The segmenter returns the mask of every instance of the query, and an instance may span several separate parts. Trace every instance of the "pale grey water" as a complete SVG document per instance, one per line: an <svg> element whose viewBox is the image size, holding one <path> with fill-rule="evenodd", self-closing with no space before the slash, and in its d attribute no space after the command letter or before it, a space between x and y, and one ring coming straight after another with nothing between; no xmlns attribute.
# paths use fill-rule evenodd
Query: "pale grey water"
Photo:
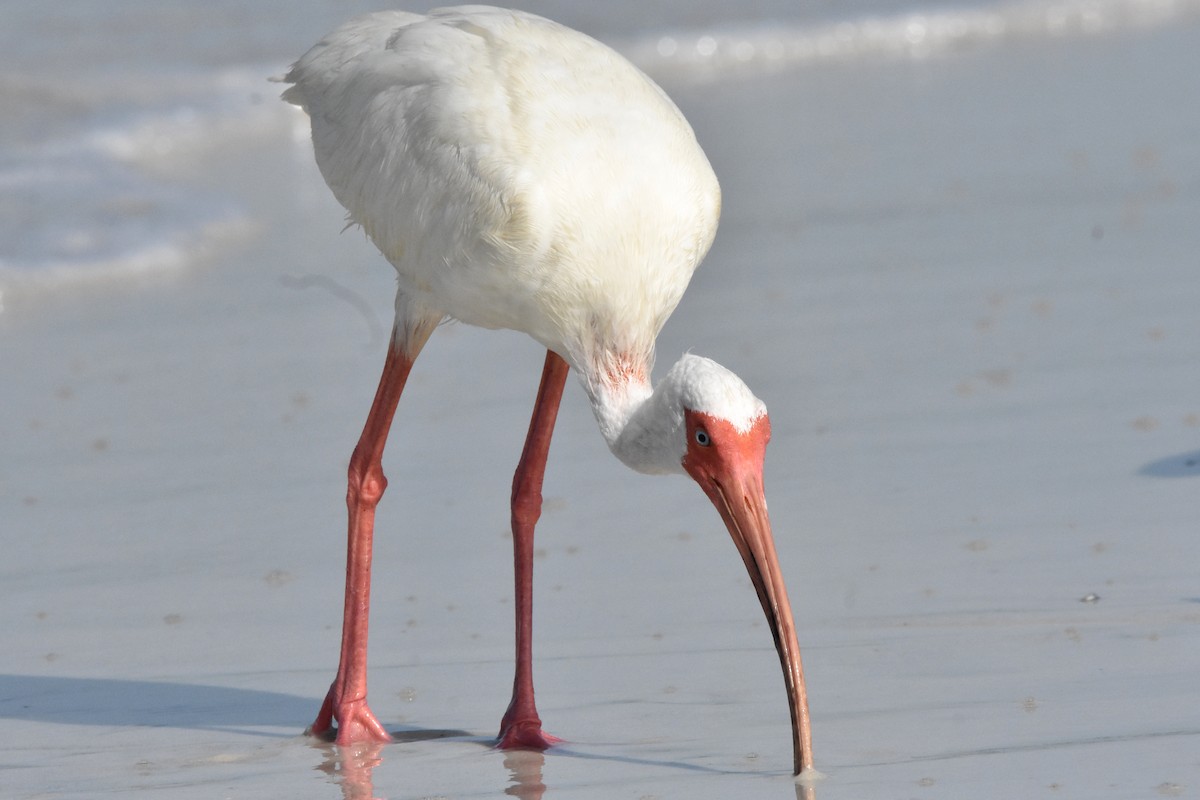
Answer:
<svg viewBox="0 0 1200 800"><path fill-rule="evenodd" d="M11 0L0 7L0 100L5 116L0 143L0 293L51 290L191 269L198 256L240 240L256 223L228 192L193 179L197 174L221 169L215 161L273 135L292 123L267 78L280 72L321 34L351 15L376 6L362 2L149 2L74 0L52 4ZM984 47L1020 48L1030 41L1051 49L1080 35L1118 35L1191 18L1200 7L1194 0L1058 0L1054 2L907 2L860 0L851 3L767 1L748 4L673 2L659 4L544 2L525 6L612 42L659 79L721 81L828 63L869 63L880 58L913 61L933 54Z"/></svg>

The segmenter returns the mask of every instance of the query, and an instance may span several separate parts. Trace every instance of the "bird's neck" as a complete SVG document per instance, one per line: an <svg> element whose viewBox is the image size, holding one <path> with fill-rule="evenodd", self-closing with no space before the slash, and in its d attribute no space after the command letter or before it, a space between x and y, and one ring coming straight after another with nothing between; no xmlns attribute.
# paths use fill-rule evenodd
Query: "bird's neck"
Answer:
<svg viewBox="0 0 1200 800"><path fill-rule="evenodd" d="M585 383L600 430L614 455L625 464L636 471L649 474L683 473L682 460L684 443L682 411L672 413L680 406L666 385L652 386L645 372L634 372L615 376L605 375L602 379Z"/></svg>

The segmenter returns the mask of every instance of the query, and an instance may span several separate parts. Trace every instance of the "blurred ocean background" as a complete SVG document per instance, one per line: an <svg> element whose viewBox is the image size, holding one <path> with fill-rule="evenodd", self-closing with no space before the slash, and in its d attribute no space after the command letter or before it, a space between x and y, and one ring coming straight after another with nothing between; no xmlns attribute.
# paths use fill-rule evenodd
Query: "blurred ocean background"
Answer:
<svg viewBox="0 0 1200 800"><path fill-rule="evenodd" d="M323 0L176 2L125 0L7 0L0 8L0 291L6 295L55 291L187 269L253 234L258 223L228 190L202 179L231 154L282 136L306 141L302 116L278 100L279 87L269 82L323 33L350 16L381 7L376 3ZM857 63L947 58L979 48L1053 48L1066 39L1119 36L1176 23L1200 13L1200 0L1016 0L958 2L895 0L761 0L741 3L673 1L667 2L527 2L523 7L586 31L616 47L658 80L705 82L792 70L818 62L835 62L849 70ZM1163 81L1197 80L1195 76L1163 75Z"/></svg>

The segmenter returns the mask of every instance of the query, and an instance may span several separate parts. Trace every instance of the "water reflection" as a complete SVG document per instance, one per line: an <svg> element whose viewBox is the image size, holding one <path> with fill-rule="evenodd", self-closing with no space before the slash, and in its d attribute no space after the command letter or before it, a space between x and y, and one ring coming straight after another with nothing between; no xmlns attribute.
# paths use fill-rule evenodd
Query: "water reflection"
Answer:
<svg viewBox="0 0 1200 800"><path fill-rule="evenodd" d="M316 767L339 786L343 800L382 800L375 796L373 776L374 769L382 764L384 748L389 745L381 743L367 743L345 746L328 743L314 744L323 754L323 761ZM547 789L544 777L546 758L544 752L529 750L503 750L503 764L508 772L508 784L503 795L521 800L542 800ZM417 741L463 735L463 731L420 731L407 734L396 734L399 740ZM798 780L794 784L795 800L817 800L816 787L812 781ZM589 757L574 753L562 753L566 757ZM784 786L777 786L782 792L774 797L783 797Z"/></svg>
<svg viewBox="0 0 1200 800"><path fill-rule="evenodd" d="M317 768L330 776L341 788L343 800L378 800L374 797L373 780L373 770L382 763L381 752L385 744L376 741L346 746L330 745L325 748L326 756L324 760Z"/></svg>
<svg viewBox="0 0 1200 800"><path fill-rule="evenodd" d="M546 789L543 779L543 769L545 762L544 752L531 750L509 750L504 752L504 765L509 770L511 783L505 790L505 795L525 800L541 800Z"/></svg>

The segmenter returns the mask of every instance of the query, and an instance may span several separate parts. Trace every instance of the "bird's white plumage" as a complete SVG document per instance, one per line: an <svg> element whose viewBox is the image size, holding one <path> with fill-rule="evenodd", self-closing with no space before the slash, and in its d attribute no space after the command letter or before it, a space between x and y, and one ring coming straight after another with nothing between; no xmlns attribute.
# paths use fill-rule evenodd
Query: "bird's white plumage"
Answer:
<svg viewBox="0 0 1200 800"><path fill-rule="evenodd" d="M744 432L766 413L766 406L737 375L711 359L687 353L674 366L662 382L678 387L680 405L689 409L727 420L739 431Z"/></svg>
<svg viewBox="0 0 1200 800"><path fill-rule="evenodd" d="M727 420L740 432L746 432L767 412L765 406L737 375L710 359L686 353L660 381L650 396L633 411L610 439L610 446L622 461L639 472L664 474L682 472L681 464L687 445L684 408Z"/></svg>
<svg viewBox="0 0 1200 800"><path fill-rule="evenodd" d="M745 421L762 406L737 377L707 359L685 358L652 393L649 382L656 335L679 301L715 233L721 198L716 178L688 123L659 87L608 47L580 33L531 14L479 6L438 9L426 15L385 11L354 19L328 35L299 60L285 79L293 84L283 96L310 114L317 163L336 196L398 272L397 340L449 317L478 326L522 330L564 357L581 377L608 443L625 464L644 471L680 471L682 402ZM677 438L664 453L648 452L669 434Z"/></svg>
<svg viewBox="0 0 1200 800"><path fill-rule="evenodd" d="M607 47L582 34L530 14L481 7L436 10L427 16L388 11L353 20L326 37L298 62L286 79L295 85L284 95L310 113L318 165L337 197L398 270L401 290L421 313L451 316L471 324L524 330L583 370L598 351L624 351L636 357L652 351L653 338L675 306L715 232L719 203L717 182L685 119L655 84Z"/></svg>

